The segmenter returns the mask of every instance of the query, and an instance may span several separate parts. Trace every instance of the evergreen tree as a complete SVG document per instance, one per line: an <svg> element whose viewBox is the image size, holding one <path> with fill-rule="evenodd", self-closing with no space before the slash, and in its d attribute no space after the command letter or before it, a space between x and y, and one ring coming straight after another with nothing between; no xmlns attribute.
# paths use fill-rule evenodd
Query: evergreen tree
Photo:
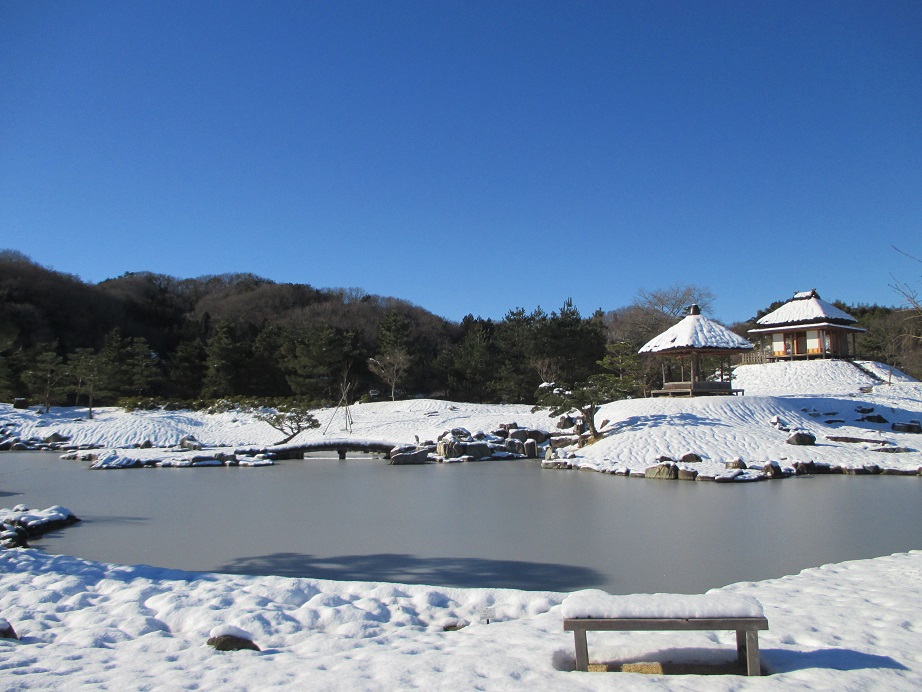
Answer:
<svg viewBox="0 0 922 692"><path fill-rule="evenodd" d="M50 411L51 406L60 402L68 391L67 382L68 371L61 356L57 353L55 345L44 344L34 349L28 370L23 374L23 378L28 388L31 398L41 401L46 413Z"/></svg>

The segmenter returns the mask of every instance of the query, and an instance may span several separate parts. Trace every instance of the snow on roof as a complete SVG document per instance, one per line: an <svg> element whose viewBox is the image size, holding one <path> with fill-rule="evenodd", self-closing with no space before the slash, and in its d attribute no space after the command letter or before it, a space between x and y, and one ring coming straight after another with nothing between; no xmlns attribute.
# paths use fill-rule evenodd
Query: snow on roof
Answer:
<svg viewBox="0 0 922 692"><path fill-rule="evenodd" d="M692 306L691 314L672 327L648 342L640 349L639 353L651 353L667 351L692 350L749 350L754 347L748 340L732 332L725 327L705 317L699 313L696 306Z"/></svg>
<svg viewBox="0 0 922 692"><path fill-rule="evenodd" d="M795 293L791 300L772 312L757 320L759 325L783 325L820 320L836 323L853 323L858 322L854 317L825 301L821 299L815 290Z"/></svg>

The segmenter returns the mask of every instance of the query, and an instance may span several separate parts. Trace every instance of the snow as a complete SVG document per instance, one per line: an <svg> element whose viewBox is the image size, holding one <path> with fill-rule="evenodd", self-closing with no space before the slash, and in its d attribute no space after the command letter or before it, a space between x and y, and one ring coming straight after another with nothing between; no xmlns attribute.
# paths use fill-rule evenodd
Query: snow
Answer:
<svg viewBox="0 0 922 692"><path fill-rule="evenodd" d="M755 598L736 595L730 595L717 591L694 595L658 593L650 594L611 595L597 589L589 589L571 593L563 602L561 612L563 618L667 618L678 619L732 617L764 617L762 605Z"/></svg>
<svg viewBox="0 0 922 692"><path fill-rule="evenodd" d="M191 573L142 566L113 565L13 548L0 552L0 617L11 624L21 640L0 640L0 688L15 689L77 688L170 690L303 688L340 690L438 689L608 689L620 683L632 689L868 689L913 690L922 688L922 551L819 567L778 579L732 584L696 597L653 594L614 598L600 592L561 593ZM677 464L705 476L757 479L762 463L789 470L799 460L858 468L873 464L912 471L922 466L921 438L861 419L868 408L892 422L922 419L922 384L896 371L888 385L865 374L891 377L884 365L861 362L864 371L835 360L738 367L735 380L746 396L628 400L606 404L598 414L606 436L595 444L563 451L573 467L638 476L665 455L675 459L694 451L703 461ZM759 635L765 677L575 673L573 638L561 628L564 613L669 614L705 613L714 601L737 612L754 612L759 602L771 629ZM164 451L132 448L146 441L169 447L190 433L209 448L272 444L280 435L247 413L133 412L105 408L90 422L82 409L57 409L46 416L0 404L0 425L24 438L64 434L76 444L103 444L100 454L141 459ZM331 438L411 444L454 428L491 431L503 423L551 430L554 421L526 406L479 405L417 400L353 406L353 432L341 431L342 411L317 411L322 427L331 422ZM593 661L657 661L723 663L736 658L734 632L594 632L589 650ZM212 632L245 632L262 651L217 652L204 643ZM784 443L793 429L815 434L817 445L800 447ZM303 433L293 443L324 440L323 427ZM913 450L902 454L875 454L884 443ZM852 437L866 442L836 442L828 437ZM738 459L750 468L726 468Z"/></svg>
<svg viewBox="0 0 922 692"><path fill-rule="evenodd" d="M720 349L749 350L754 347L749 341L737 335L721 325L699 314L691 314L672 327L648 342L640 349L639 353L652 353L680 349Z"/></svg>
<svg viewBox="0 0 922 692"><path fill-rule="evenodd" d="M854 317L825 301L812 291L795 294L794 298L772 312L757 320L757 324L768 326L789 324L819 320L830 320L849 323L853 323L857 321Z"/></svg>
<svg viewBox="0 0 922 692"><path fill-rule="evenodd" d="M0 684L10 690L76 688L169 690L306 688L326 690L455 689L507 690L514 689L601 690L620 684L635 689L678 690L801 689L805 690L860 689L915 690L922 684L922 604L916 595L922 580L922 551L832 565L773 580L734 584L708 593L720 599L754 599L762 604L770 629L760 634L761 658L767 676L757 679L728 675L702 677L574 672L573 636L562 629L567 594L490 589L461 589L377 583L183 573L142 566L119 566L19 550L0 553L0 611L20 635L20 641L0 640ZM590 651L592 661L699 661L718 665L736 658L734 632L593 632ZM211 634L226 627L245 631L263 651L216 652L204 644Z"/></svg>

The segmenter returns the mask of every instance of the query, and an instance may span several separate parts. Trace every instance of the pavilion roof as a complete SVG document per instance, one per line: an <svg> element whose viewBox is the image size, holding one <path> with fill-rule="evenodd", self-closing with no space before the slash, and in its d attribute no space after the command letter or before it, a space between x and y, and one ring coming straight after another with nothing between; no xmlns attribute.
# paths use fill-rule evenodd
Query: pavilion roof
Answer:
<svg viewBox="0 0 922 692"><path fill-rule="evenodd" d="M781 326L814 323L826 323L836 325L847 325L857 322L856 318L820 298L815 290L795 293L793 298L779 308L757 320L757 324L763 327Z"/></svg>
<svg viewBox="0 0 922 692"><path fill-rule="evenodd" d="M719 352L751 350L754 346L747 340L714 321L702 315L696 305L691 307L690 314L675 325L648 342L640 349L639 353L684 352Z"/></svg>

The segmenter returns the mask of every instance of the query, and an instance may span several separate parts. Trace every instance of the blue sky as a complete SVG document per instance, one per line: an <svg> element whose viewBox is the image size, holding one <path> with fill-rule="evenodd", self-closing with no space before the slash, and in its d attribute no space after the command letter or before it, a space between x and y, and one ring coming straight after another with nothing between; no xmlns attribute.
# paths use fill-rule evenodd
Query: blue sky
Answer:
<svg viewBox="0 0 922 692"><path fill-rule="evenodd" d="M245 270L281 282L352 288L404 298L453 320L470 313L499 319L512 307L556 309L570 296L583 313L628 305L638 290L696 282L718 295L712 316L733 323L796 291L815 288L829 301L898 304L891 275L916 281L922 270L891 247L922 254L922 2L429 2L204 2L16 2L0 0L0 247L20 250L38 262L94 282L142 269L183 277Z"/></svg>

